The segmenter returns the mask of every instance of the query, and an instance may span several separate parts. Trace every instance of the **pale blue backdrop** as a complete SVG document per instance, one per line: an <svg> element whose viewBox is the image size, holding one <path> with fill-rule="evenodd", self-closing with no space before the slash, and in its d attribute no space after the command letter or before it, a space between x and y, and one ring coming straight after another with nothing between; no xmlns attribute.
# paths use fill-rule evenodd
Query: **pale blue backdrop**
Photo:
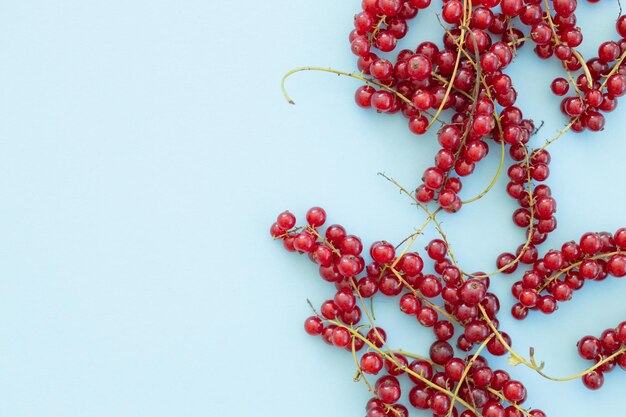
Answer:
<svg viewBox="0 0 626 417"><path fill-rule="evenodd" d="M360 1L318 1L114 0L0 1L0 417L361 416L367 397L365 387L352 383L353 364L349 354L331 348L303 333L302 320L309 314L306 297L318 304L333 294L306 259L285 252L267 234L276 213L288 208L301 216L312 204L326 207L331 222L340 222L368 243L382 238L397 242L423 221L423 216L375 173L382 170L412 188L436 149L432 135L412 137L401 117L380 116L358 109L351 98L358 82L324 74L298 74L287 83L297 105L286 105L278 86L283 72L300 65L323 65L351 71L356 66L346 39ZM624 225L625 106L609 117L604 133L564 137L552 147L551 184L559 205L559 228L543 248L580 236L586 230L612 230ZM626 282L611 279L587 288L553 317L535 316L520 324L501 314L502 323L523 353L532 344L551 374L569 375L588 365L576 357L574 343L585 333L596 333L626 318ZM506 179L501 179L489 196L442 220L460 259L468 269L490 269L501 249L515 249L524 236L509 220L515 205L504 193ZM614 371L600 392L589 392L577 381L555 385L520 368L509 371L529 384L529 403L555 416L622 415L626 372ZM559 71L555 61L541 62L525 50L512 71L526 116L547 122L535 141L550 139L564 122L547 85ZM592 54L600 40L614 38L611 22L618 10L612 1L591 6L580 1L580 20L588 39L581 51ZM408 318L398 318L393 302L379 306L379 315L394 345L425 351L431 336ZM416 19L404 46L441 35L431 11ZM483 189L497 167L497 152L492 152L467 183L464 196ZM493 280L506 311L513 302L507 293L515 277Z"/></svg>

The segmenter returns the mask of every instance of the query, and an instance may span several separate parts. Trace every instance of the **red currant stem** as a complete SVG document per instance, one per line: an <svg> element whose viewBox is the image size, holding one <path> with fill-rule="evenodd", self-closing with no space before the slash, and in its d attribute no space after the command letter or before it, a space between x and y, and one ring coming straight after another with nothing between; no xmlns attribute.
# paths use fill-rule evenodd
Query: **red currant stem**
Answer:
<svg viewBox="0 0 626 417"><path fill-rule="evenodd" d="M605 80L603 82L599 90L601 91L605 88L609 78L618 71L620 66L626 57L626 51L624 51L618 60L609 73L605 76Z"/></svg>
<svg viewBox="0 0 626 417"><path fill-rule="evenodd" d="M450 397L454 394L446 389L434 383L422 375L412 370L402 363L401 364L393 354L383 351L361 334L353 329L354 328L347 327L342 323L337 320L333 320L323 319L323 321L346 329L355 337L361 339L364 343L368 345L370 349L378 353L385 359L394 364L397 368L402 370L418 379L430 387L436 390L444 393ZM480 414L476 409L459 397L458 402L478 415Z"/></svg>
<svg viewBox="0 0 626 417"><path fill-rule="evenodd" d="M323 67L298 67L287 72L283 77L281 81L281 89L284 97L289 104L295 105L295 103L287 92L285 85L286 79L297 72L308 71L317 71L331 73L345 76L360 80L367 84L374 85L393 94L406 103L413 106L412 101L402 94L390 87L371 79L365 77L360 74L347 72ZM431 117L431 125L435 120L443 125L445 123L436 116L433 116L430 112L424 111L420 111Z"/></svg>
<svg viewBox="0 0 626 417"><path fill-rule="evenodd" d="M561 43L554 24L551 13L551 9L549 5L548 0L544 0L544 3L546 11L546 16L548 20L548 23L551 29L553 34L553 38L557 46Z"/></svg>
<svg viewBox="0 0 626 417"><path fill-rule="evenodd" d="M307 228L308 229L319 239L331 249L336 255L341 256L341 255L340 251L335 248L329 241L320 235L317 231L315 227L309 225Z"/></svg>
<svg viewBox="0 0 626 417"><path fill-rule="evenodd" d="M543 368L544 364L543 362L539 365L537 365L534 359L534 355L531 355L531 360L530 362L524 358L512 349L495 326L482 305L479 304L478 307L481 313L494 334L499 341L511 355L509 359L509 364L516 366L521 363L530 368L538 372Z"/></svg>
<svg viewBox="0 0 626 417"><path fill-rule="evenodd" d="M393 352L404 356L419 360L425 361L429 363L434 367L442 368L442 366L435 363L428 358L423 357L400 349ZM499 392L490 387L486 387L487 391L496 395L504 401L508 402L508 400ZM525 410L514 403L512 403L513 406L525 415L529 417L534 417ZM465 380L467 382L473 382L471 377L466 377ZM489 337L491 338L494 336L492 335Z"/></svg>
<svg viewBox="0 0 626 417"><path fill-rule="evenodd" d="M562 275L570 270L579 266L583 261L587 260L591 260L607 258L614 255L622 254L626 254L626 251L616 251L608 253L600 254L585 258L584 260L570 264L570 265L560 270L555 274L548 278L540 288L539 287L538 293L540 293L553 281L557 279Z"/></svg>
<svg viewBox="0 0 626 417"><path fill-rule="evenodd" d="M442 238L446 243L449 254L454 262L458 267L458 263L455 258L448 240L440 224L436 219L436 215L442 208L438 208L432 215L430 212L425 206L417 201L413 195L409 193L406 189L395 180L387 176L383 173L379 172L378 175L380 175L399 188L401 193L403 193L413 200L432 220L434 222L435 226ZM518 256L511 262L498 270L486 275L473 275L461 270L462 273L468 276L479 278L485 278L499 273L518 262L521 257L522 250ZM531 222L529 236L523 248L526 249L531 241L530 236L532 236L534 213L534 201L532 198L532 184L529 177L528 181L530 189L531 199ZM526 158L528 161L528 153L526 150Z"/></svg>
<svg viewBox="0 0 626 417"><path fill-rule="evenodd" d="M597 363L593 366L577 374L566 377L558 378L552 377L541 372L541 370L536 370L541 376L547 379L558 382L562 382L577 379L583 376L588 373L593 371L604 364L612 360L618 356L626 352L626 347L622 347L622 348L611 355L603 359Z"/></svg>
<svg viewBox="0 0 626 417"><path fill-rule="evenodd" d="M356 349L355 344L356 338L352 337L351 344L351 350L354 362L357 369L352 381L356 382L363 381L367 387L368 391L376 398L378 398L378 395L371 385L362 371L358 359L356 355ZM396 409L389 405L385 403L385 408L387 412L392 411L399 417L401 417L400 413ZM363 325L356 328L355 331L358 332L363 327L368 327Z"/></svg>
<svg viewBox="0 0 626 417"><path fill-rule="evenodd" d="M367 308L364 300L358 288L354 282L350 282L362 306L368 320L371 328L375 333L379 340L383 341L383 345L386 349L391 357L395 358L395 353L388 345L385 338L383 338L375 324L374 320L370 314ZM367 385L371 392L375 392L371 388L371 386L366 380L364 375L362 374L360 366L357 360L354 345L355 340L353 336L352 343L352 347L354 360L357 365L357 375L355 375L355 381L357 380L356 378L362 376ZM356 331L359 335L358 330L362 327L366 327L366 325L357 327ZM404 284L406 285L414 291L407 283ZM398 366L398 361L393 362ZM397 272L392 268L391 268L394 273Z"/></svg>
<svg viewBox="0 0 626 417"><path fill-rule="evenodd" d="M373 320L376 320L375 312L374 307L374 301L373 297L370 297L369 303L370 305L370 311Z"/></svg>
<svg viewBox="0 0 626 417"><path fill-rule="evenodd" d="M425 361L431 364L431 366L439 368L443 368L443 366L435 363L431 360L427 358L400 349L393 352L404 356L419 360ZM496 395L504 401L509 402L499 391L497 391L490 387L487 387L486 390ZM529 417L534 417L525 410L514 403L511 403L513 406L525 415ZM466 377L464 382L473 382L472 378ZM495 335L491 335L490 338L491 338Z"/></svg>
<svg viewBox="0 0 626 417"><path fill-rule="evenodd" d="M306 228L305 226L299 226L291 229L280 235L273 238L274 240L278 240L283 239L290 236L290 235L299 231Z"/></svg>
<svg viewBox="0 0 626 417"><path fill-rule="evenodd" d="M504 164L505 156L505 146L503 141L501 141L501 160L497 171L494 177L486 189L477 196L462 202L463 204L467 204L479 200L491 190L496 183L501 173ZM480 65L476 63L472 57L464 50L464 54L475 68L477 72L476 81L480 81L484 85L486 93L490 99L492 99L490 89L481 71ZM467 130L463 138L463 144L465 142L474 113L475 115L476 99L478 95L478 90L475 86L474 96L471 95L461 90L454 89L462 93L473 101L473 108ZM462 49L462 45L455 39L448 30L444 26L444 29L453 40L457 47L457 48ZM494 108L494 118L500 131L502 130L499 116ZM473 40L475 49L477 49L474 33L470 31L469 33ZM455 155L455 161L457 160L462 146L461 146ZM449 82L441 77L437 76L445 85ZM449 173L446 174L446 180L449 176ZM439 19L440 24L443 28L443 25Z"/></svg>
<svg viewBox="0 0 626 417"><path fill-rule="evenodd" d="M404 356L428 362L433 366L440 366L436 364L431 360L425 357L409 352L405 351L401 349L397 349L397 350L392 351L392 353L396 353Z"/></svg>
<svg viewBox="0 0 626 417"><path fill-rule="evenodd" d="M532 183L530 175L530 170L528 170L527 177L527 184L529 188L527 191L529 195L530 220L528 237L518 256L506 265L488 274L482 274L478 275L469 273L463 270L459 265L455 257L448 239L440 226L436 227L439 233L446 244L448 253L450 255L451 259L460 271L462 275L462 280L465 276L475 278L487 278L500 273L511 266L516 264L522 256L525 249L530 245L532 234L534 227L534 200L532 192ZM525 158L527 164L529 161L529 154L526 147L524 145L523 149L525 153Z"/></svg>
<svg viewBox="0 0 626 417"><path fill-rule="evenodd" d="M395 416L402 417L403 414L399 411L395 409L392 405L387 404L383 404L385 405L386 413L386 415L389 416L389 411L390 411L397 415Z"/></svg>
<svg viewBox="0 0 626 417"><path fill-rule="evenodd" d="M371 79L362 76L362 75L323 67L298 67L287 72L283 77L281 83L281 87L283 95L289 104L295 104L287 92L285 86L286 79L297 72L306 71L315 71L326 72L358 79L368 84L373 84L394 94L407 103L412 105L412 101L405 96L399 93L393 89L383 84Z"/></svg>
<svg viewBox="0 0 626 417"><path fill-rule="evenodd" d="M563 66L566 71L568 77L569 85L570 83L573 87L577 96L578 97L582 99L582 92L581 92L579 87L573 77L571 73L567 68L567 67L563 62Z"/></svg>
<svg viewBox="0 0 626 417"><path fill-rule="evenodd" d="M448 320L453 322L459 325L462 325L459 321L436 304L432 302L422 295L419 291L412 287L409 283L404 280L399 272L395 268L391 268L392 273L397 277L402 284L424 303L428 305L432 308L437 311L442 315L448 318Z"/></svg>
<svg viewBox="0 0 626 417"><path fill-rule="evenodd" d="M507 45L513 47L520 43L522 43L526 41L530 41L534 40L530 37L524 37L513 40L507 43Z"/></svg>
<svg viewBox="0 0 626 417"><path fill-rule="evenodd" d="M461 46L458 50L456 58L455 63L451 77L442 101L435 114L433 118L429 123L427 130L431 127L435 119L437 119L443 110L443 109L451 91L453 84L457 74L462 52L462 48L465 41L465 29L461 27L461 31L460 35L461 39L460 44ZM464 0L463 5L463 22L465 26L468 23L467 2ZM470 11L471 9L471 0L469 1Z"/></svg>
<svg viewBox="0 0 626 417"><path fill-rule="evenodd" d="M568 131L570 130L573 125L577 121L579 117L577 117L573 119L566 125L565 125L563 129L561 129L555 137L547 141L546 142L539 150L540 151L544 150L546 148L551 144L557 140Z"/></svg>
<svg viewBox="0 0 626 417"><path fill-rule="evenodd" d="M455 402L456 402L459 390L460 390L461 386L470 370L471 367L476 359L479 355L481 351L485 348L488 342L492 339L494 335L492 334L478 347L475 353L467 364L455 389L453 397L451 398L449 411L447 414L448 417L452 417Z"/></svg>
<svg viewBox="0 0 626 417"><path fill-rule="evenodd" d="M479 200L489 193L490 190L494 187L498 180L501 174L504 165L505 159L505 146L504 141L500 141L501 147L501 151L500 162L497 171L485 190L484 190L479 194L472 198L462 201L462 204L468 204Z"/></svg>
<svg viewBox="0 0 626 417"><path fill-rule="evenodd" d="M544 4L546 9L546 14L548 22L553 34L553 38L557 46L561 44L551 13L551 9L549 5L548 0L544 0ZM591 89L592 85L592 79L589 74L589 70L584 60L580 54L572 48L573 53L582 65L583 69L588 76L588 85ZM581 97L581 93L577 85L574 81L571 73L564 62L561 63L566 72L571 83L576 91L577 96Z"/></svg>
<svg viewBox="0 0 626 417"><path fill-rule="evenodd" d="M572 53L577 59L581 65L584 73L586 74L588 88L592 88L593 86L593 79L591 75L590 71L586 63L586 62L580 53L573 48L571 48L572 52Z"/></svg>
<svg viewBox="0 0 626 417"><path fill-rule="evenodd" d="M523 414L528 417L534 417L534 416L514 402L512 403L508 401L504 395L490 387L487 387L486 390L500 398L503 401L505 401L511 404L515 409L519 411Z"/></svg>
<svg viewBox="0 0 626 417"><path fill-rule="evenodd" d="M507 29L511 38L514 38L513 26L511 23L511 18L508 16L506 16L505 19L507 25ZM517 56L517 44L519 43L513 43L515 44L511 45L513 48L513 55Z"/></svg>
<svg viewBox="0 0 626 417"><path fill-rule="evenodd" d="M357 370L353 379L355 383L359 381L359 380L363 380L367 387L369 392L376 396L376 392L375 392L365 376L362 371L360 364L356 355L356 349L355 344L356 338L352 337L351 344L351 351L355 364ZM363 325L356 328L355 331L359 332L362 327L367 327Z"/></svg>
<svg viewBox="0 0 626 417"><path fill-rule="evenodd" d="M530 362L516 353L504 339L495 327L487 315L482 305L477 305L495 335L505 348L511 355L509 359L509 363L514 366L521 364L523 364L536 372L543 377L550 380L560 382L567 381L579 378L601 366L605 363L610 361L626 351L626 347L624 347L610 356L600 361L593 366L577 374L571 376L560 378L552 377L541 371L544 367L544 362L537 364L534 355L534 348L530 347Z"/></svg>
<svg viewBox="0 0 626 417"><path fill-rule="evenodd" d="M373 40L380 30L382 24L386 24L386 17L387 16L383 15L379 18L379 20L373 28L372 32L369 35L368 39L371 44Z"/></svg>
<svg viewBox="0 0 626 417"><path fill-rule="evenodd" d="M418 202L412 194L410 193L401 185L394 179L390 177L389 177L383 172L378 172L378 175L384 178L388 181L395 185L400 191L401 194L405 194L406 195L410 198L419 206L423 206L422 203ZM434 217L435 213L434 212L432 217ZM436 213L439 211L437 209Z"/></svg>
<svg viewBox="0 0 626 417"><path fill-rule="evenodd" d="M479 62L475 62L474 65L476 73L472 98L472 107L469 113L468 122L462 136L460 145L454 156L454 160L457 161L461 152L464 147L472 125L476 111L477 103L478 103L477 99L479 92L482 73L482 69ZM460 28L467 31L471 38L475 50L478 50L476 39L474 34L469 27L462 25ZM450 172L447 172L445 177L444 184L449 179ZM462 48L462 45L458 46Z"/></svg>
<svg viewBox="0 0 626 417"><path fill-rule="evenodd" d="M380 333L378 329L375 324L375 319L371 315L359 290L355 283L351 280L351 285L357 296L365 313L371 328L375 333L379 340L383 341L383 345L386 346L387 350L391 350L387 344L385 339Z"/></svg>
<svg viewBox="0 0 626 417"><path fill-rule="evenodd" d="M396 248L407 242L408 243L403 249L396 257L395 261L389 267L394 268L402 257L410 248L421 234L426 227L431 221L435 219L436 215L441 211L441 207L434 211L436 212L431 213L427 211L428 216L427 218L417 231L412 234L405 239L396 246ZM396 182L392 180L383 173L378 172L378 174L391 181L395 183ZM410 196L410 195L406 190L402 189L406 194Z"/></svg>
<svg viewBox="0 0 626 417"><path fill-rule="evenodd" d="M501 147L501 151L500 162L497 170L492 180L485 190L476 196L467 200L463 201L462 200L462 204L468 204L479 200L485 196L495 185L501 174L505 159L505 144L502 139L500 142ZM481 81L489 98L489 99L493 100L491 94L489 86L484 78L481 74ZM501 133L502 129L500 118L496 110L494 108L494 119L496 123L498 129Z"/></svg>
<svg viewBox="0 0 626 417"><path fill-rule="evenodd" d="M445 86L447 87L449 83L449 81L435 72L431 72L431 76L436 79L440 82ZM470 94L465 91L453 86L453 89L457 92L472 100L474 99Z"/></svg>
<svg viewBox="0 0 626 417"><path fill-rule="evenodd" d="M306 301L309 306L315 315L323 321L326 320L325 317L318 313L317 311L310 300L307 297Z"/></svg>

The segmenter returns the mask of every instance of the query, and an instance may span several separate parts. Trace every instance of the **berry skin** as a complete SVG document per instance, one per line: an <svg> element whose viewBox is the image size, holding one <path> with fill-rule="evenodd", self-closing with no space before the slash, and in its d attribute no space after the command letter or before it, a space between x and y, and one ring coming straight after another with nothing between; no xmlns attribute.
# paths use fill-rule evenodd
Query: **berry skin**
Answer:
<svg viewBox="0 0 626 417"><path fill-rule="evenodd" d="M441 293L442 289L442 285L440 279L433 275L428 274L424 276L421 281L419 287L420 291L424 296L428 298L432 298L437 296Z"/></svg>
<svg viewBox="0 0 626 417"><path fill-rule="evenodd" d="M607 263L607 267L608 271L607 272L611 275L617 277L622 277L626 276L626 255L617 254L612 256L611 256Z"/></svg>
<svg viewBox="0 0 626 417"><path fill-rule="evenodd" d="M452 381L456 382L460 381L462 376L465 369L465 363L462 359L456 358L451 358L446 364L444 368L445 370L446 377L450 378Z"/></svg>
<svg viewBox="0 0 626 417"><path fill-rule="evenodd" d="M304 328L306 332L310 335L314 336L321 335L322 331L323 331L324 327L320 318L315 316L311 316L305 320L304 324Z"/></svg>
<svg viewBox="0 0 626 417"><path fill-rule="evenodd" d="M357 256L362 252L363 246L360 239L357 236L349 235L344 237L341 241L340 246L340 250L342 254L347 255L352 255Z"/></svg>
<svg viewBox="0 0 626 417"><path fill-rule="evenodd" d="M446 414L449 410L451 403L451 401L447 394L442 392L437 391L431 396L430 403L430 407L435 415L442 415Z"/></svg>
<svg viewBox="0 0 626 417"><path fill-rule="evenodd" d="M417 310L416 317L418 322L425 327L433 327L437 321L438 317L437 312L432 308L428 306L422 306Z"/></svg>
<svg viewBox="0 0 626 417"><path fill-rule="evenodd" d="M384 376L378 379L375 385L375 389L379 399L386 404L392 404L398 401L401 395L400 385L397 379L393 376Z"/></svg>
<svg viewBox="0 0 626 417"><path fill-rule="evenodd" d="M447 246L443 240L435 239L430 242L426 248L429 257L434 260L439 261L443 260L447 253Z"/></svg>
<svg viewBox="0 0 626 417"><path fill-rule="evenodd" d="M622 344L619 340L617 333L615 329L606 329L602 334L599 340L600 340L604 353L608 353L611 354L615 352L620 348Z"/></svg>
<svg viewBox="0 0 626 417"><path fill-rule="evenodd" d="M602 349L602 345L600 341L596 338L592 336L585 336L578 342L577 346L579 354L583 359L592 360L598 357Z"/></svg>
<svg viewBox="0 0 626 417"><path fill-rule="evenodd" d="M505 410L503 406L499 403L497 402L489 402L483 407L482 412L482 416L485 417L505 417Z"/></svg>
<svg viewBox="0 0 626 417"><path fill-rule="evenodd" d="M367 352L361 357L360 364L361 370L365 373L374 375L381 371L383 367L383 361L381 357L378 353L374 352Z"/></svg>
<svg viewBox="0 0 626 417"><path fill-rule="evenodd" d="M442 341L446 341L452 338L454 334L454 326L448 320L442 320L435 323L433 330L438 340Z"/></svg>
<svg viewBox="0 0 626 417"><path fill-rule="evenodd" d="M353 277L357 275L362 269L362 265L360 261L356 256L352 255L342 255L337 264L337 269L340 274L345 277Z"/></svg>
<svg viewBox="0 0 626 417"><path fill-rule="evenodd" d="M588 255L593 255L599 252L602 248L602 242L598 235L594 233L585 233L581 238L579 244L582 252Z"/></svg>
<svg viewBox="0 0 626 417"><path fill-rule="evenodd" d="M552 81L551 85L551 89L554 94L558 96L562 96L566 94L569 90L569 82L564 78L557 78Z"/></svg>
<svg viewBox="0 0 626 417"><path fill-rule="evenodd" d="M373 243L370 249L370 255L373 260L381 264L387 264L391 262L395 259L395 248L390 243L383 241Z"/></svg>
<svg viewBox="0 0 626 417"><path fill-rule="evenodd" d="M410 404L414 407L418 409L428 409L431 402L431 397L432 395L430 390L426 390L416 385L411 390L408 397Z"/></svg>
<svg viewBox="0 0 626 417"><path fill-rule="evenodd" d="M419 81L427 79L430 75L432 71L432 64L430 60L425 56L420 54L416 54L411 57L407 62L407 72L410 78L414 79Z"/></svg>
<svg viewBox="0 0 626 417"><path fill-rule="evenodd" d="M507 400L514 403L522 403L526 398L526 390L523 384L518 381L510 380L504 383L503 389L503 393Z"/></svg>
<svg viewBox="0 0 626 417"><path fill-rule="evenodd" d="M276 223L284 230L288 230L294 227L296 223L296 217L292 213L288 211L283 211L285 212L280 213L277 217Z"/></svg>
<svg viewBox="0 0 626 417"><path fill-rule="evenodd" d="M400 305L400 310L404 313L408 315L415 315L419 307L421 307L421 303L419 299L413 294L407 293L402 296L399 303Z"/></svg>
<svg viewBox="0 0 626 417"><path fill-rule="evenodd" d="M445 176L443 172L438 168L432 167L426 169L423 176L423 180L425 185L429 188L435 190L440 188L443 184Z"/></svg>
<svg viewBox="0 0 626 417"><path fill-rule="evenodd" d="M617 340L623 345L626 345L626 321L625 321L621 323L616 327Z"/></svg>
<svg viewBox="0 0 626 417"><path fill-rule="evenodd" d="M493 378L491 382L491 388L500 391L508 380L510 380L510 375L505 371L501 370L497 370L493 372Z"/></svg>
<svg viewBox="0 0 626 417"><path fill-rule="evenodd" d="M462 286L459 291L459 296L463 303L470 305L475 305L481 302L484 298L486 294L487 290L486 286L481 280L475 279L470 279L465 282Z"/></svg>
<svg viewBox="0 0 626 417"><path fill-rule="evenodd" d="M449 343L442 341L436 341L431 345L430 350L430 356L431 360L437 364L442 365L449 361L453 357L454 353L453 347Z"/></svg>
<svg viewBox="0 0 626 417"><path fill-rule="evenodd" d="M374 92L371 96L371 107L372 107L379 112L386 113L384 112L389 112L392 108L395 100L395 96L391 93L387 91L382 90Z"/></svg>
<svg viewBox="0 0 626 417"><path fill-rule="evenodd" d="M406 253L400 258L399 264L400 270L404 272L409 275L415 275L419 274L422 270L424 264L422 258L416 253Z"/></svg>
<svg viewBox="0 0 626 417"><path fill-rule="evenodd" d="M352 291L348 289L338 291L335 295L334 298L335 305L339 308L338 309L344 312L348 312L352 310L356 305L356 298Z"/></svg>
<svg viewBox="0 0 626 417"><path fill-rule="evenodd" d="M307 253L311 252L314 247L315 241L317 239L307 232L305 231L298 234L294 237L293 246L296 250L303 253Z"/></svg>
<svg viewBox="0 0 626 417"><path fill-rule="evenodd" d="M337 347L344 348L350 344L351 340L350 332L346 328L338 327L333 330L332 335L332 344Z"/></svg>
<svg viewBox="0 0 626 417"><path fill-rule="evenodd" d="M586 374L582 377L582 381L584 385L588 388L592 390L596 390L602 387L604 382L604 378L603 373L598 370L594 370Z"/></svg>
<svg viewBox="0 0 626 417"><path fill-rule="evenodd" d="M270 235L274 238L276 239L281 237L281 236L285 234L286 230L280 226L276 221L275 223L273 223L270 229Z"/></svg>
<svg viewBox="0 0 626 417"><path fill-rule="evenodd" d="M330 225L326 230L325 235L328 242L334 246L338 247L346 236L346 232L344 228L339 225Z"/></svg>
<svg viewBox="0 0 626 417"><path fill-rule="evenodd" d="M325 223L326 219L326 214L325 210L320 207L313 207L307 211L306 215L306 219L309 224L314 227L320 227Z"/></svg>

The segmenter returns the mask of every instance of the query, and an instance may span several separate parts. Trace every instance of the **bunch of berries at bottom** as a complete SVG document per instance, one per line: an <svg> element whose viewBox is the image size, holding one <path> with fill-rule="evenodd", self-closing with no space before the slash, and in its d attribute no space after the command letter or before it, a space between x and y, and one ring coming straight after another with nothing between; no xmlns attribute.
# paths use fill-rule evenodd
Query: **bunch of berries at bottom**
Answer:
<svg viewBox="0 0 626 417"><path fill-rule="evenodd" d="M270 229L271 236L281 241L288 251L307 254L310 260L319 266L319 273L323 280L333 283L336 291L332 299L324 301L316 314L305 320L304 328L308 334L321 337L325 343L358 355L359 378L365 380L371 375L377 375L377 381L368 385L373 396L366 406L367 417L406 416L409 410L400 403L403 391L410 405L419 410L430 410L435 417L449 415L456 417L499 417L546 416L540 409L525 413L520 405L526 401L526 389L521 382L511 379L506 371L491 368L485 358L477 354L456 355L454 346L449 342L459 330L456 346L462 353L484 348L493 355L502 356L510 349L511 339L505 332L496 331L499 325L496 314L499 310L499 299L488 291L489 279L465 278L447 255L447 247L444 241L436 239L429 243L425 251L433 264L434 273L426 273L423 259L418 253L405 251L398 255L394 246L385 241L377 241L370 246L371 262L366 265L362 252L363 246L358 236L348 234L344 227L334 224L321 231L326 221L326 212L317 206L306 212L306 226L296 227L296 217L290 212L282 212ZM432 329L435 337L426 356L390 349L387 332L373 322L366 300L378 294L398 298L398 308L404 314L413 316L419 325ZM370 323L360 324L365 315Z"/></svg>

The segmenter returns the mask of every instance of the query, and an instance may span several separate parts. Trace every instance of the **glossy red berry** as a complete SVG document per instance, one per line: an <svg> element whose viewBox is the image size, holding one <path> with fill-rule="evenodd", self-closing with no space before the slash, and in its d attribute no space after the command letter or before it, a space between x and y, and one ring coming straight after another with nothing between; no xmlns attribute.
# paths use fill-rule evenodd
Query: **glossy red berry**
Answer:
<svg viewBox="0 0 626 417"><path fill-rule="evenodd" d="M398 401L401 395L400 385L397 379L393 376L388 375L382 377L378 379L375 385L375 389L379 399L386 404L392 404Z"/></svg>
<svg viewBox="0 0 626 417"><path fill-rule="evenodd" d="M378 373L382 370L383 366L383 361L380 355L376 352L367 352L361 357L360 364L361 370L365 373L374 375Z"/></svg>
<svg viewBox="0 0 626 417"><path fill-rule="evenodd" d="M510 380L504 383L502 392L508 401L515 403L521 403L525 400L527 395L526 390L524 386L520 381Z"/></svg>
<svg viewBox="0 0 626 417"><path fill-rule="evenodd" d="M321 334L324 328L324 327L320 318L316 316L311 316L305 320L304 325L305 330L309 335L316 336Z"/></svg>

